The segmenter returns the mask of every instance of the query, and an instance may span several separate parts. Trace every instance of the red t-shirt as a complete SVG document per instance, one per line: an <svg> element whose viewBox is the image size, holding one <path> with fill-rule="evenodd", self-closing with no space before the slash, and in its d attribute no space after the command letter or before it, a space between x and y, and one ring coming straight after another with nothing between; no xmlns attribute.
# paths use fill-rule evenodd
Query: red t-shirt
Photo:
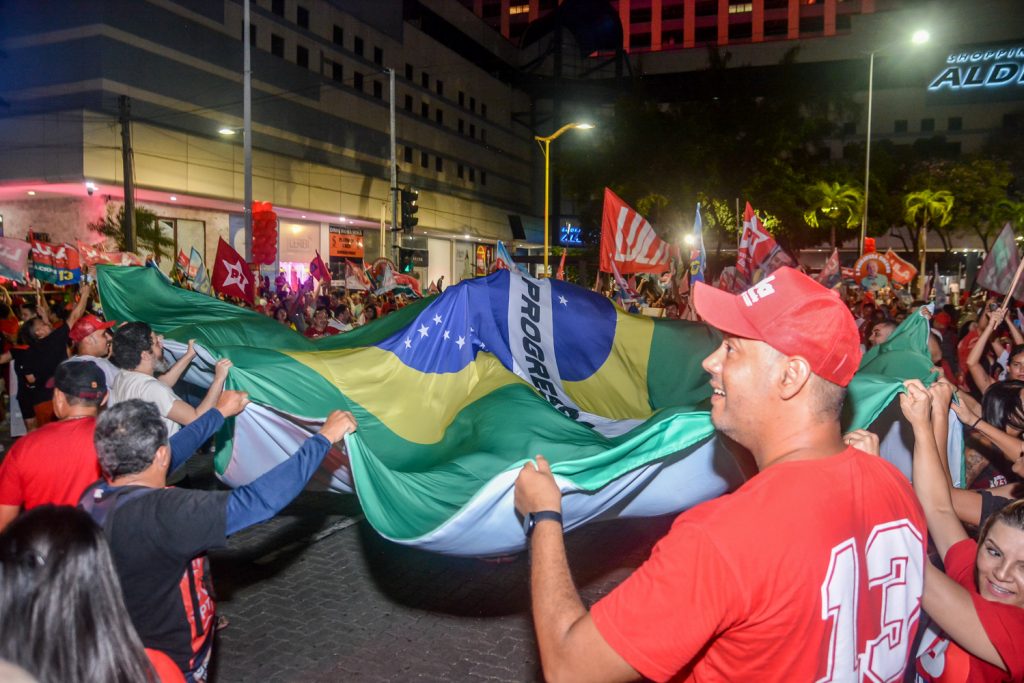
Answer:
<svg viewBox="0 0 1024 683"><path fill-rule="evenodd" d="M340 333L337 329L329 326L322 331L317 330L312 326L307 327L303 335L309 338L317 338L334 335Z"/></svg>
<svg viewBox="0 0 1024 683"><path fill-rule="evenodd" d="M640 673L653 680L795 681L856 680L857 661L865 661L881 680L896 680L906 666L917 625L925 559L924 515L907 479L886 461L851 448L825 459L776 463L732 493L684 512L639 569L591 609L593 621L608 644Z"/></svg>
<svg viewBox="0 0 1024 683"><path fill-rule="evenodd" d="M26 510L45 504L76 506L83 491L101 476L93 439L96 420L93 416L52 422L18 440L0 465L0 505L22 506Z"/></svg>
<svg viewBox="0 0 1024 683"><path fill-rule="evenodd" d="M918 672L924 680L936 683L976 683L1014 681L1024 681L1024 647L1018 642L1024 632L1024 608L985 600L977 590L974 574L978 544L972 539L965 539L952 546L944 559L947 574L970 592L975 609L984 629L1009 671L1004 671L966 652L954 642L929 632L917 664Z"/></svg>

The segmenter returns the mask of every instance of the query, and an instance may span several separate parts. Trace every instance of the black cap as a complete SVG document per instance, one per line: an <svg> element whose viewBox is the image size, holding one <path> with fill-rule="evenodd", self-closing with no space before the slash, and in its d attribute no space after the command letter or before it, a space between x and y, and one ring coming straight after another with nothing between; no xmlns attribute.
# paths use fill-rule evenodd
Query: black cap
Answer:
<svg viewBox="0 0 1024 683"><path fill-rule="evenodd" d="M62 362L57 368L53 380L53 386L66 395L89 400L100 400L107 392L106 379L102 370L94 363L90 361L77 361L69 360Z"/></svg>

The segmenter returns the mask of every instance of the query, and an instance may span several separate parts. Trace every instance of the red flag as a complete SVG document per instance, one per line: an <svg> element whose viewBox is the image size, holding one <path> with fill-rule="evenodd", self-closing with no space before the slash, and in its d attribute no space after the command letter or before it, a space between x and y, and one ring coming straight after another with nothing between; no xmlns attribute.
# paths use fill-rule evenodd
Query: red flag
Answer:
<svg viewBox="0 0 1024 683"><path fill-rule="evenodd" d="M604 201L600 255L600 270L604 272L612 272L612 264L616 264L619 274L644 273L661 273L670 269L669 245L657 236L649 222L606 187Z"/></svg>
<svg viewBox="0 0 1024 683"><path fill-rule="evenodd" d="M826 262L821 271L816 278L818 282L826 286L834 276L839 275L840 271L840 264L838 254L838 250L834 249L832 253Z"/></svg>
<svg viewBox="0 0 1024 683"><path fill-rule="evenodd" d="M86 244L78 240L77 245L81 261L84 266L91 266L97 264L106 264L126 266L140 266L144 265L144 261L134 253L128 252L104 252L100 246Z"/></svg>
<svg viewBox="0 0 1024 683"><path fill-rule="evenodd" d="M565 280L565 266L567 250L563 250L561 257L560 263L555 275L556 279L561 280Z"/></svg>
<svg viewBox="0 0 1024 683"><path fill-rule="evenodd" d="M330 272L321 257L317 249L315 258L310 262L310 275L320 281L330 280Z"/></svg>
<svg viewBox="0 0 1024 683"><path fill-rule="evenodd" d="M764 229L762 224L753 210L749 202L747 202L744 215L743 230L737 255L736 269L748 281L752 280L753 272L768 256L776 244L774 240Z"/></svg>
<svg viewBox="0 0 1024 683"><path fill-rule="evenodd" d="M917 275L917 269L914 265L900 257L890 248L884 255L890 266L890 280L901 285L906 285L912 282Z"/></svg>
<svg viewBox="0 0 1024 683"><path fill-rule="evenodd" d="M254 302L253 276L248 271L248 267L244 259L226 242L221 238L218 245L213 271L212 284L214 289L222 294L243 299L251 303Z"/></svg>

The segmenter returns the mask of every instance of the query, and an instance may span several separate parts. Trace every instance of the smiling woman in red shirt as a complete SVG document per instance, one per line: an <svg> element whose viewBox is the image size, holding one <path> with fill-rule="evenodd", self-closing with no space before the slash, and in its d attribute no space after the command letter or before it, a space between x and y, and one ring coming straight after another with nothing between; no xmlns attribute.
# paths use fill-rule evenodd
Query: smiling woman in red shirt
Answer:
<svg viewBox="0 0 1024 683"><path fill-rule="evenodd" d="M925 611L946 634L923 642L925 652L918 657L918 672L924 680L945 683L1004 681L1024 681L1024 649L1019 642L1019 635L1024 632L1024 501L1017 501L990 516L984 525L977 542L970 539L955 513L949 490L949 475L941 461L935 431L946 432L941 417L934 425L932 418L947 415L953 386L941 380L926 390L918 380L908 380L907 393L900 396L901 408L914 430L913 484L925 512L929 533L945 563L945 574L931 564L927 564L922 605Z"/></svg>

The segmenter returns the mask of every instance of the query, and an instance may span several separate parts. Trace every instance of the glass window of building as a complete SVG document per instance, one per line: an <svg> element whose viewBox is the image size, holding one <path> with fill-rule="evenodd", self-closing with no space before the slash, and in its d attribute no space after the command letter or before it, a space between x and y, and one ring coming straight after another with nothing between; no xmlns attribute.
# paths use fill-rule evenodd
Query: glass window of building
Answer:
<svg viewBox="0 0 1024 683"><path fill-rule="evenodd" d="M333 62L331 75L332 79L337 82L343 82L344 78L343 73L343 68L341 63L337 62Z"/></svg>
<svg viewBox="0 0 1024 683"><path fill-rule="evenodd" d="M904 119L894 121L894 132L899 133L906 133L908 130L908 121Z"/></svg>
<svg viewBox="0 0 1024 683"><path fill-rule="evenodd" d="M443 125L443 111L439 109L435 109L435 119L437 124Z"/></svg>
<svg viewBox="0 0 1024 683"><path fill-rule="evenodd" d="M421 117L425 118L429 118L429 104L426 102L421 102Z"/></svg>
<svg viewBox="0 0 1024 683"><path fill-rule="evenodd" d="M959 131L963 129L963 122L962 117L956 116L958 117L950 117L948 120L948 124L947 128L951 131Z"/></svg>
<svg viewBox="0 0 1024 683"><path fill-rule="evenodd" d="M437 155L435 158L435 171L439 173L443 172L443 159Z"/></svg>
<svg viewBox="0 0 1024 683"><path fill-rule="evenodd" d="M271 9L272 13L278 16L283 17L285 16L285 4L284 0L272 0L271 5Z"/></svg>
<svg viewBox="0 0 1024 683"><path fill-rule="evenodd" d="M429 87L430 78L428 73L422 71L421 76L421 86L426 89L430 88Z"/></svg>
<svg viewBox="0 0 1024 683"><path fill-rule="evenodd" d="M414 104L413 97L407 94L404 98L404 107L406 111L412 112L414 108Z"/></svg>
<svg viewBox="0 0 1024 683"><path fill-rule="evenodd" d="M310 24L309 19L309 10L305 7L298 5L296 9L296 22L299 27L306 29L308 29Z"/></svg>
<svg viewBox="0 0 1024 683"><path fill-rule="evenodd" d="M271 53L275 56L284 58L284 37L275 34L271 34Z"/></svg>
<svg viewBox="0 0 1024 683"><path fill-rule="evenodd" d="M353 50L358 56L363 56L364 50L364 43L362 37L356 36L353 43Z"/></svg>
<svg viewBox="0 0 1024 683"><path fill-rule="evenodd" d="M429 168L429 155L425 152L421 152L420 163L423 168Z"/></svg>
<svg viewBox="0 0 1024 683"><path fill-rule="evenodd" d="M353 87L360 92L363 91L363 86L364 78L362 73L358 72L353 72Z"/></svg>
<svg viewBox="0 0 1024 683"><path fill-rule="evenodd" d="M925 118L921 120L921 132L933 132L935 128L935 122L934 118Z"/></svg>
<svg viewBox="0 0 1024 683"><path fill-rule="evenodd" d="M383 99L383 86L381 81L374 80L373 85L373 96L378 99Z"/></svg>
<svg viewBox="0 0 1024 683"><path fill-rule="evenodd" d="M438 79L435 82L435 86L436 92L438 96L444 96L444 84L442 80Z"/></svg>
<svg viewBox="0 0 1024 683"><path fill-rule="evenodd" d="M342 27L334 24L333 29L333 33L332 40L335 45L339 46L343 46L344 38L344 31Z"/></svg>
<svg viewBox="0 0 1024 683"><path fill-rule="evenodd" d="M413 149L407 145L404 149L404 161L407 163L413 163Z"/></svg>
<svg viewBox="0 0 1024 683"><path fill-rule="evenodd" d="M309 49L300 45L296 45L296 62L299 67L309 68Z"/></svg>
<svg viewBox="0 0 1024 683"><path fill-rule="evenodd" d="M414 76L414 70L412 65L406 62L405 67L405 78L410 81L412 81Z"/></svg>
<svg viewBox="0 0 1024 683"><path fill-rule="evenodd" d="M383 49L379 47L374 47L374 55L373 59L374 63L379 65L383 65Z"/></svg>

